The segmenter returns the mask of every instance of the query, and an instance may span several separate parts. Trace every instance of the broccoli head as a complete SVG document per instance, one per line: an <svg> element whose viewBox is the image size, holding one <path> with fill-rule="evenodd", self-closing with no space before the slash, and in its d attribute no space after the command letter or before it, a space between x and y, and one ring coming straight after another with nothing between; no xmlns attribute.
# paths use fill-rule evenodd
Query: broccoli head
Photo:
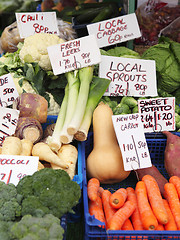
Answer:
<svg viewBox="0 0 180 240"><path fill-rule="evenodd" d="M21 195L17 194L16 186L13 184L5 184L4 182L0 181L0 220L3 221L12 221L16 220L16 218L21 216L21 199L22 199Z"/></svg>
<svg viewBox="0 0 180 240"><path fill-rule="evenodd" d="M55 240L59 240L63 239L64 230L60 224L60 220L56 217L51 214L48 214L43 217L34 217L36 216L27 215L23 216L19 222L14 223L14 224L10 229L10 235L12 239L31 240L42 240L40 239L47 240L51 239Z"/></svg>
<svg viewBox="0 0 180 240"><path fill-rule="evenodd" d="M0 239L4 240L8 240L11 239L10 236L9 232L11 228L14 224L15 223L11 221L5 222L7 221L0 221Z"/></svg>
<svg viewBox="0 0 180 240"><path fill-rule="evenodd" d="M81 196L81 191L80 187L76 182L72 181L66 171L59 169L44 168L30 176L26 176L22 178L19 182L16 187L17 188L17 192L23 196L22 205L22 215L29 214L36 216L42 216L48 213L50 213L59 218L60 218L65 214L72 211L72 208L77 205Z"/></svg>

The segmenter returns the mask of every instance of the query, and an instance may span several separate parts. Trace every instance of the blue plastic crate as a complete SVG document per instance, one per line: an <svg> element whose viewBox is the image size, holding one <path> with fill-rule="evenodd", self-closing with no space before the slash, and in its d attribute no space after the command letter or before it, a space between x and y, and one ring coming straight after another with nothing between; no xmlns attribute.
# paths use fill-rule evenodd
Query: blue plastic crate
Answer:
<svg viewBox="0 0 180 240"><path fill-rule="evenodd" d="M83 192L84 214L85 238L87 240L96 239L100 240L111 239L116 240L120 239L127 240L161 240L180 239L180 231L150 231L146 230L140 231L125 231L121 230L117 231L107 231L103 228L98 225L105 226L105 224L94 218L96 217L90 215L88 205L87 188L86 165L86 160L88 156L92 150L93 146L93 134L89 132L88 139L82 143L82 147L83 151L82 155L83 159ZM166 138L160 139L146 139L150 154L152 162L168 180L168 176L163 164L164 158L164 151L166 144ZM134 173L132 172L127 179L119 183L115 184L102 184L102 188L112 191L121 187L126 187L130 186L134 188L137 182L137 179Z"/></svg>

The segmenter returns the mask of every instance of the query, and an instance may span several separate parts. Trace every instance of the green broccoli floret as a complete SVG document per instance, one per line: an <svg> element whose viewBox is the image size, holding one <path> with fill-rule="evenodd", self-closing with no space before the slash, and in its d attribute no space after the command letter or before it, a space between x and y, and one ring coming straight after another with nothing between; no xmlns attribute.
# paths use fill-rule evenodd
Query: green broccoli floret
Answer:
<svg viewBox="0 0 180 240"><path fill-rule="evenodd" d="M10 221L6 222L7 221L0 221L0 239L5 240L9 240L11 239L10 236L9 232L11 227L14 225L14 222Z"/></svg>
<svg viewBox="0 0 180 240"><path fill-rule="evenodd" d="M17 193L16 186L13 184L5 184L4 182L0 181L0 220L3 221L12 221L16 220L16 218L21 216L21 202L22 196L18 194Z"/></svg>
<svg viewBox="0 0 180 240"><path fill-rule="evenodd" d="M22 215L26 214L30 214L34 216L41 216L50 213L59 218L60 218L66 213L71 212L73 207L77 205L81 196L81 191L80 187L76 182L72 181L66 171L59 169L44 168L30 176L26 176L22 178L19 182L16 187L17 188L17 192L23 196L22 205Z"/></svg>
<svg viewBox="0 0 180 240"><path fill-rule="evenodd" d="M51 214L48 214L43 217L36 217L29 215L24 215L20 221L15 223L10 229L10 235L12 239L31 240L42 240L40 239L46 240L50 240L48 239L55 240L59 240L63 239L64 229L61 227L59 219Z"/></svg>

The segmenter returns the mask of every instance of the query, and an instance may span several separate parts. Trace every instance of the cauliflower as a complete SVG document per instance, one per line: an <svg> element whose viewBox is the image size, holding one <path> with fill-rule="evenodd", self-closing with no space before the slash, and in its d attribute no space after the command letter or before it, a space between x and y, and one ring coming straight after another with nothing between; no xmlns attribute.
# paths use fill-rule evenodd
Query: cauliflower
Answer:
<svg viewBox="0 0 180 240"><path fill-rule="evenodd" d="M48 54L47 47L53 45L59 44L63 42L64 42L64 40L60 38L55 34L39 33L40 34L35 34L25 38L24 43L19 53L19 56L22 62L38 62L39 66L43 69L47 71L48 70L52 70L52 68Z"/></svg>
<svg viewBox="0 0 180 240"><path fill-rule="evenodd" d="M48 94L50 99L49 100L48 115L58 115L58 114L60 110L60 106L54 99L53 95L52 94L47 92L47 94Z"/></svg>

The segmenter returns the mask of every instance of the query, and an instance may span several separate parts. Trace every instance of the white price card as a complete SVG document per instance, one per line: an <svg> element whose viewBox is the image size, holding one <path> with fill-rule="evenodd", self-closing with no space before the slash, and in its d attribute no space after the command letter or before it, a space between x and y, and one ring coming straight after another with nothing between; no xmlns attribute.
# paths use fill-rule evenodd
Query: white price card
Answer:
<svg viewBox="0 0 180 240"><path fill-rule="evenodd" d="M106 46L113 45L119 43L128 41L133 39L138 38L142 35L141 34L138 23L137 18L135 13L134 13L114 18L87 25L87 29L89 34L94 34L97 40L99 48L105 47Z"/></svg>
<svg viewBox="0 0 180 240"><path fill-rule="evenodd" d="M10 73L5 75L0 76L0 106L3 107L9 106L12 105L14 101L19 95L16 88L11 74Z"/></svg>
<svg viewBox="0 0 180 240"><path fill-rule="evenodd" d="M15 13L19 32L21 38L25 38L32 35L36 33L44 33L55 34L59 35L58 23L57 22L56 12L28 12L26 13Z"/></svg>
<svg viewBox="0 0 180 240"><path fill-rule="evenodd" d="M0 113L1 111L0 118L0 145L1 147L4 140L7 136L12 135L14 134L16 129L19 116L20 111L15 109L0 107Z"/></svg>
<svg viewBox="0 0 180 240"><path fill-rule="evenodd" d="M38 165L39 157L35 156L31 156L11 155L0 155L0 180L6 183L7 184L12 183L15 185L17 185L20 179L27 175L31 175L38 170Z"/></svg>
<svg viewBox="0 0 180 240"><path fill-rule="evenodd" d="M170 131L174 131L175 129L175 97L169 97L165 98L160 98L144 99L138 100L138 112L140 113L142 122L144 127L144 132L151 132Z"/></svg>
<svg viewBox="0 0 180 240"><path fill-rule="evenodd" d="M110 84L104 95L107 96L134 96L138 97L151 96L157 96L156 71L155 60L147 60L127 58L117 57L102 55L101 58L102 59L99 65L99 77L104 78L111 80Z"/></svg>
<svg viewBox="0 0 180 240"><path fill-rule="evenodd" d="M125 171L129 171L138 169L143 168L151 167L152 165L148 148L141 120L140 113L135 114L117 115L113 115L112 118L115 131L117 138L122 154L124 166Z"/></svg>
<svg viewBox="0 0 180 240"><path fill-rule="evenodd" d="M97 42L94 36L95 35L89 35L84 37L73 40L59 44L51 46L47 48L52 67L54 75L56 75L85 67L97 64L101 61L101 57L100 50L97 44Z"/></svg>

